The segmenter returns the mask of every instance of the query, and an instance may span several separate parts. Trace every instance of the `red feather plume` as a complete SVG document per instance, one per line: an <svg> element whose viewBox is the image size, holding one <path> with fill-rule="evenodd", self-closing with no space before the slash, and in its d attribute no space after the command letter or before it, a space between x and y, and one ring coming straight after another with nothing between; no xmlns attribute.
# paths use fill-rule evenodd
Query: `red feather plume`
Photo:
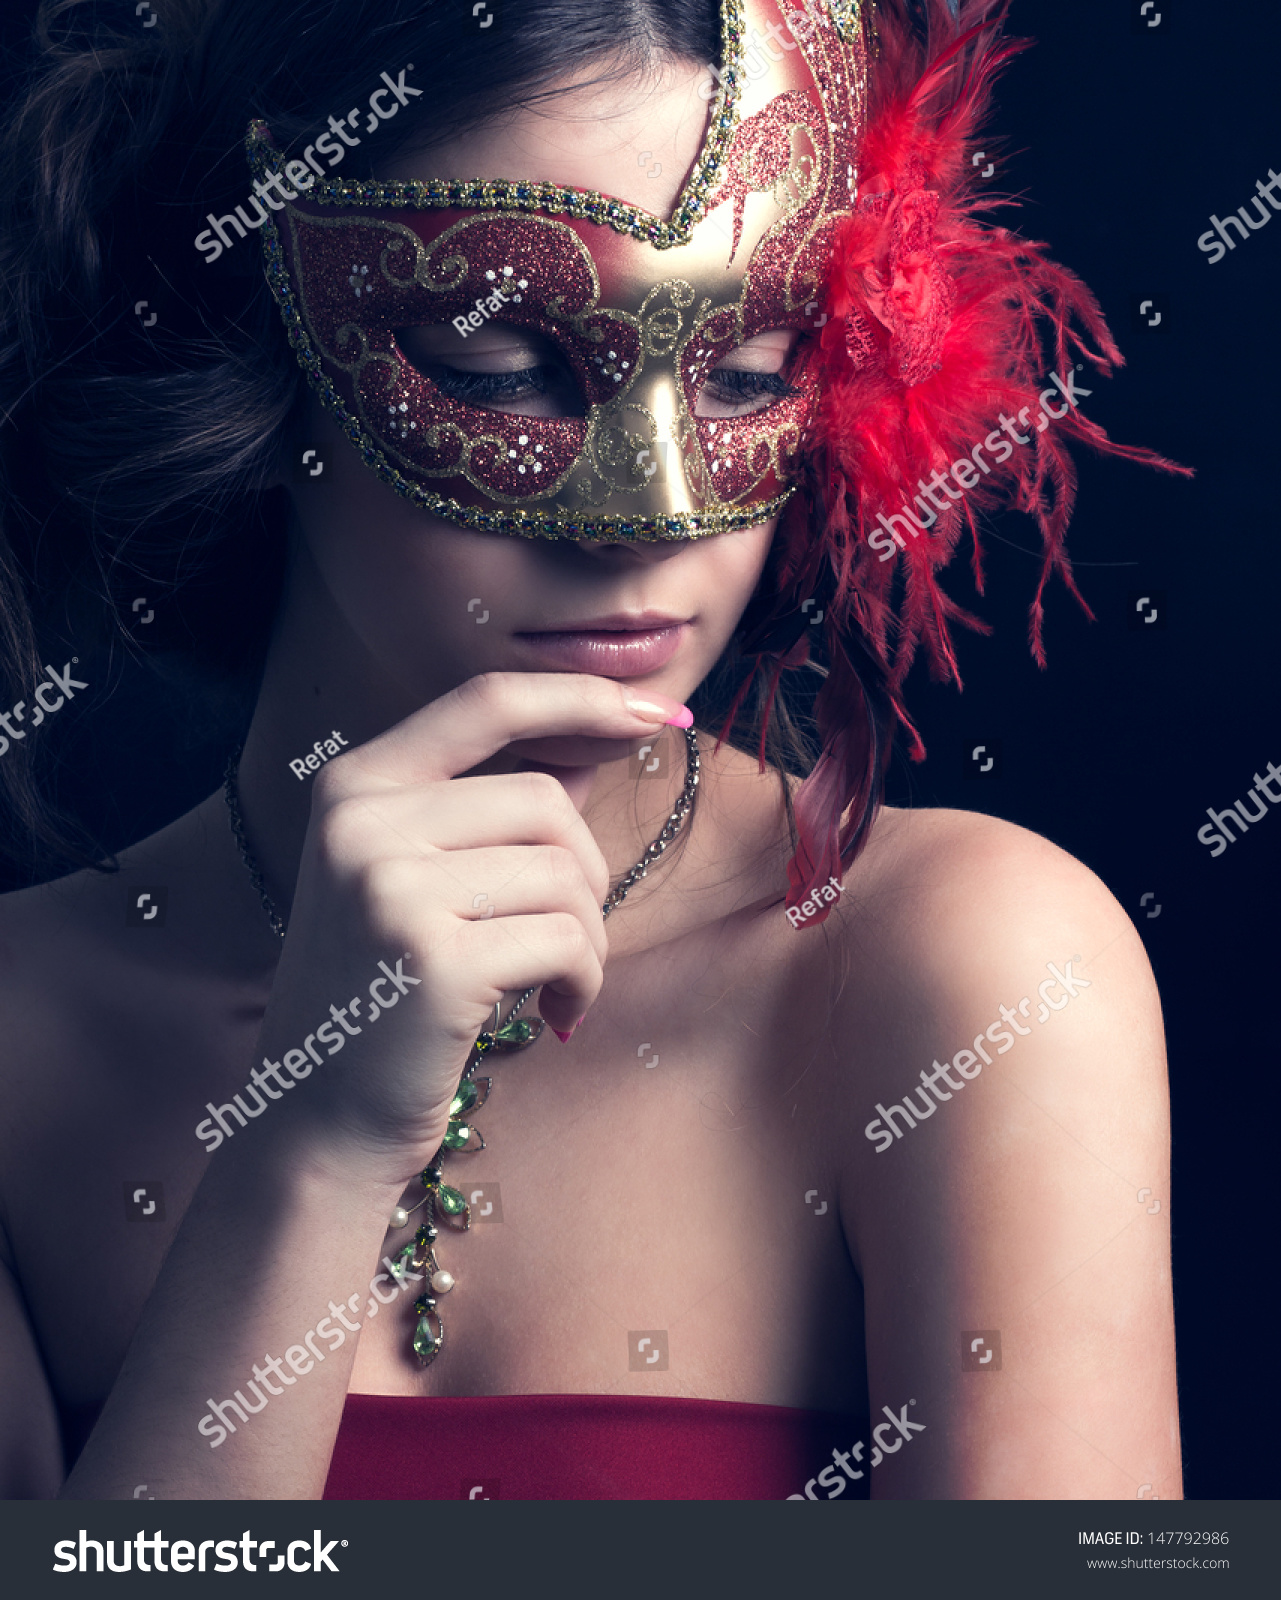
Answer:
<svg viewBox="0 0 1281 1600"><path fill-rule="evenodd" d="M795 798L798 845L788 868L790 911L853 860L875 813L894 724L904 726L914 760L926 753L901 701L902 684L922 642L934 677L959 681L951 624L991 631L942 592L936 576L968 533L976 587L984 592L978 516L1011 505L1037 519L1044 554L1030 613L1029 646L1044 667L1043 595L1056 572L1085 610L1064 545L1077 485L1070 440L1172 472L1189 471L1148 450L1117 444L1065 399L1080 362L1106 375L1124 363L1094 296L1080 278L1048 258L1046 246L980 220L997 202L980 190L973 156L995 77L1028 42L1001 37L1009 0L971 0L955 21L945 0L928 0L930 41L919 43L898 5L880 0L856 207L836 235L827 284L827 322L808 357L822 394L803 456L802 484L779 532L773 597L744 640L744 652L772 662L774 676L805 661L806 618L796 619L803 597L822 594L830 668L814 710L823 751ZM915 518L900 514L893 543L882 518L906 512L932 478L968 457L978 480L957 500L935 485L943 511L922 496ZM983 450L1004 415L1025 443ZM796 925L813 926L829 914L826 901Z"/></svg>

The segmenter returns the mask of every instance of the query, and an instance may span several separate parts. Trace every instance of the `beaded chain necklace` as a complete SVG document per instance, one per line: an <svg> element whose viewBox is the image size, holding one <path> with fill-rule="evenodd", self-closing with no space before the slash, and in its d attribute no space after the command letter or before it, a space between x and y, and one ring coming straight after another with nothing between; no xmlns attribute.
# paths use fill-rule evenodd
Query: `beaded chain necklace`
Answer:
<svg viewBox="0 0 1281 1600"><path fill-rule="evenodd" d="M484 1148L486 1142L468 1118L488 1101L493 1079L476 1076L476 1069L488 1056L524 1049L541 1037L544 1021L517 1016L536 991L537 985L523 992L502 1019L500 1003L495 1005L493 1023L473 1043L449 1109L447 1128L440 1147L416 1180L426 1193L412 1206L397 1206L389 1219L389 1233L408 1228L413 1212L427 1208L412 1240L399 1249L391 1265L398 1284L407 1272L426 1273L428 1288L413 1304L418 1319L410 1342L423 1367L429 1365L444 1347L444 1325L437 1308L437 1298L452 1291L457 1280L439 1264L434 1252L440 1224L462 1233L471 1227L471 1210L464 1193L444 1180L443 1162L447 1156L475 1153ZM686 728L687 768L682 792L660 831L637 862L610 891L600 910L606 919L679 834L691 810L701 771L696 731ZM224 793L235 841L273 932L283 941L287 926L266 888L264 877L247 841L238 790L237 773L241 747L230 755L224 777Z"/></svg>

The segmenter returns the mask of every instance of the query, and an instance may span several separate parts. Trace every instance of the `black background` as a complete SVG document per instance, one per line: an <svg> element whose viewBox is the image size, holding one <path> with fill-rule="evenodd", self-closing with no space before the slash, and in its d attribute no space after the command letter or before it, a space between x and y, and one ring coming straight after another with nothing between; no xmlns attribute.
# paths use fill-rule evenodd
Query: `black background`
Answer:
<svg viewBox="0 0 1281 1600"><path fill-rule="evenodd" d="M1147 445L1197 469L1192 483L1084 455L1071 550L1095 623L1058 587L1047 598L1048 673L1037 670L1026 649L1026 612L1038 571L1034 525L1011 515L988 530L988 595L977 600L962 561L947 577L952 594L995 625L994 637L959 636L964 694L915 674L907 697L930 753L922 767L896 758L889 801L986 810L1044 834L1096 870L1137 923L1156 971L1166 1011L1173 1102L1174 1190L1172 1213L1186 1494L1191 1498L1257 1498L1277 1494L1274 1280L1278 1267L1275 1220L1277 883L1281 874L1281 815L1270 814L1216 859L1195 837L1208 808L1229 806L1281 752L1276 663L1277 409L1281 227L1261 229L1214 266L1196 245L1212 214L1231 215L1281 161L1278 74L1281 21L1272 5L1156 0L1160 26L1138 30L1139 0L1014 0L1013 28L1039 42L1008 71L999 99L992 187L1027 196L1021 212L1001 219L1042 240L1095 289L1130 364L1113 382L1093 382L1085 410L1119 440ZM81 695L87 712L61 734L59 796L115 848L147 835L216 788L228 745L226 725L135 666L121 667L113 691ZM999 777L967 778L963 758L977 743L1002 745ZM1132 628L1132 599L1159 591L1165 627ZM22 39L30 0L0 8L6 44ZM1154 297L1163 307L1159 328L1135 325L1133 306Z"/></svg>

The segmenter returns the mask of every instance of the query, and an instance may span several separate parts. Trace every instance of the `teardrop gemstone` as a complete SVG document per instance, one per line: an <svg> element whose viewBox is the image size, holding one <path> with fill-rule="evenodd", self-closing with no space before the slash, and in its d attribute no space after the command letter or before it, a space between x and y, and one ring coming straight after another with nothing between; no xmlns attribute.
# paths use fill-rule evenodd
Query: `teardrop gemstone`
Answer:
<svg viewBox="0 0 1281 1600"><path fill-rule="evenodd" d="M419 1263L414 1260L420 1247L416 1241L403 1246L397 1253L392 1264L392 1269L395 1275L399 1278Z"/></svg>
<svg viewBox="0 0 1281 1600"><path fill-rule="evenodd" d="M438 1322L433 1328L433 1319L428 1312L419 1317L413 1338L413 1347L417 1355L425 1362L432 1360L440 1349L443 1337L443 1331Z"/></svg>
<svg viewBox="0 0 1281 1600"><path fill-rule="evenodd" d="M460 1117L470 1110L476 1104L478 1095L477 1083L473 1080L467 1080L461 1084L449 1107L449 1116L451 1120Z"/></svg>
<svg viewBox="0 0 1281 1600"><path fill-rule="evenodd" d="M515 1018L511 1020L498 1029L493 1035L494 1047L500 1050L510 1050L519 1049L531 1043L539 1037L544 1025L542 1019Z"/></svg>

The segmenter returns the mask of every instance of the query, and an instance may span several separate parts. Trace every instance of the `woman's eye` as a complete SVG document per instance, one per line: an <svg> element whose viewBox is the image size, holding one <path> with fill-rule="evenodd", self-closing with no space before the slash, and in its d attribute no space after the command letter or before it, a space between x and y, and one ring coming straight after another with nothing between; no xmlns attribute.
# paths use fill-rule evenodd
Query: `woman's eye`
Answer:
<svg viewBox="0 0 1281 1600"><path fill-rule="evenodd" d="M748 414L765 409L781 399L798 395L801 391L786 381L779 372L743 370L732 368L718 368L711 372L700 390L694 413L698 418L720 418Z"/></svg>
<svg viewBox="0 0 1281 1600"><path fill-rule="evenodd" d="M554 418L583 416L586 409L575 379L566 369L558 365L542 364L497 371L485 371L457 368L437 363L424 363L420 368L442 394L450 399L477 407L517 415Z"/></svg>
<svg viewBox="0 0 1281 1600"><path fill-rule="evenodd" d="M581 417L586 409L575 377L551 343L526 332L492 324L464 343L450 325L428 325L395 329L395 337L405 359L451 401L524 417Z"/></svg>
<svg viewBox="0 0 1281 1600"><path fill-rule="evenodd" d="M549 368L534 366L513 371L490 373L463 370L441 366L430 370L436 387L449 398L470 404L492 405L498 402L510 403L547 393Z"/></svg>

